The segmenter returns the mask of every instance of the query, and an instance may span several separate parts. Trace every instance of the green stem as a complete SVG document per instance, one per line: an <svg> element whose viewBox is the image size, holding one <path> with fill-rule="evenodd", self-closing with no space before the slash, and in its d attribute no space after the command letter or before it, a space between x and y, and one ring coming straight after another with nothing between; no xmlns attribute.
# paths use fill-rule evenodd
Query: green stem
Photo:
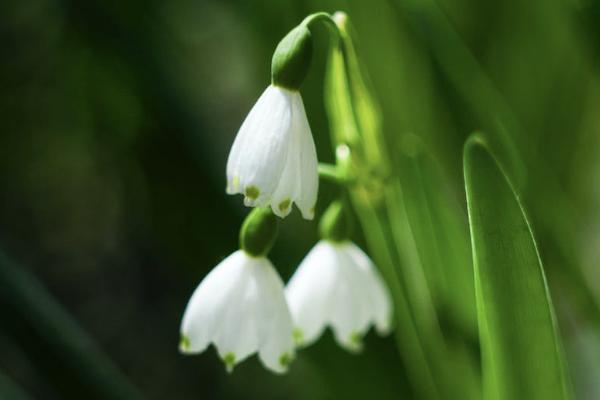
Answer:
<svg viewBox="0 0 600 400"><path fill-rule="evenodd" d="M350 184L353 180L349 177L343 171L339 166L331 164L325 163L319 163L318 168L319 178L323 179L342 186L346 186Z"/></svg>
<svg viewBox="0 0 600 400"><path fill-rule="evenodd" d="M317 23L322 22L327 26L334 35L336 42L339 42L341 39L341 34L337 25L330 14L325 12L317 12L306 17L300 24L305 26L309 29Z"/></svg>

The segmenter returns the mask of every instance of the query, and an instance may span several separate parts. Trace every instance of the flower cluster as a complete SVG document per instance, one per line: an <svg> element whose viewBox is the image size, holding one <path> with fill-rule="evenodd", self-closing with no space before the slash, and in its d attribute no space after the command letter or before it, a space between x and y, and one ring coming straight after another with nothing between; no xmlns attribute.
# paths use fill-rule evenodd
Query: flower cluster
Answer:
<svg viewBox="0 0 600 400"><path fill-rule="evenodd" d="M332 328L336 339L341 346L351 351L360 350L362 339L372 324L381 335L387 333L390 327L391 303L387 288L372 262L362 250L349 240L337 241L327 238L320 241L306 256L285 288L281 279L261 248L260 252L245 245L242 237L242 248L226 258L209 273L194 292L186 308L181 325L180 351L189 354L201 353L212 342L229 371L237 364L256 352L264 366L277 373L285 372L295 353L295 346L306 346L316 341L328 325ZM264 213L265 208L256 210Z"/></svg>
<svg viewBox="0 0 600 400"><path fill-rule="evenodd" d="M313 47L308 22L324 17L322 13L308 18L281 41L274 53L272 65L272 81L246 117L234 141L227 163L227 194L243 194L245 206L255 207L245 220L240 233L240 249L223 260L207 275L194 292L186 308L181 325L180 351L187 354L201 353L212 343L229 371L238 363L256 352L265 367L277 373L284 373L295 356L295 349L315 342L329 325L337 342L349 351L360 351L363 337L372 325L381 335L389 332L392 310L389 292L377 269L367 255L351 241L346 201L333 201L321 219L321 239L307 255L286 286L267 257L276 237L278 221L289 214L295 203L305 220L313 220L317 198L319 174L316 150L299 88L307 72ZM324 16L329 23L333 23L330 17Z"/></svg>

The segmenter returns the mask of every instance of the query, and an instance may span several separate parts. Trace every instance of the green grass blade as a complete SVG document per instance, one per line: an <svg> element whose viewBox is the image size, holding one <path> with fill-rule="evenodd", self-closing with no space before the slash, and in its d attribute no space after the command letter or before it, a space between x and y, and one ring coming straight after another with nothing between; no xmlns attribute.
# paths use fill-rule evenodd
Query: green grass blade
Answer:
<svg viewBox="0 0 600 400"><path fill-rule="evenodd" d="M476 336L477 322L470 245L466 215L461 219L463 211L450 193L434 157L427 145L416 135L406 134L404 140L405 145L396 157L403 187L408 219L413 231L417 248L438 310L442 319L456 328L470 336Z"/></svg>
<svg viewBox="0 0 600 400"><path fill-rule="evenodd" d="M477 305L482 355L485 398L502 400L521 399L537 400L570 399L570 391L565 371L562 352L551 301L543 269L528 221L512 185L482 140L474 135L466 144L464 155L464 173L473 251Z"/></svg>

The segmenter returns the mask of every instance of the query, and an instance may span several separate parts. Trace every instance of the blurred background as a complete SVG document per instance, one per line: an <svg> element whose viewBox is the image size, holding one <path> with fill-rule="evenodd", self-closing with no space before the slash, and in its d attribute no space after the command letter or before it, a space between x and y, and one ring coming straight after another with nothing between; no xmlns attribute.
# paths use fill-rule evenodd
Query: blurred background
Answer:
<svg viewBox="0 0 600 400"><path fill-rule="evenodd" d="M290 399L412 398L392 339L369 334L362 355L350 355L336 346L329 331L317 344L299 353L288 375L276 376L265 370L254 356L228 375L212 347L200 356L184 357L177 352L179 322L191 292L212 267L237 248L238 229L246 212L240 197L225 195L225 166L229 148L244 117L270 80L270 59L277 42L307 14L317 11L345 10L350 17L359 54L382 110L385 136L392 149L401 148L413 134L429 146L467 233L461 157L463 142L473 130L491 128L504 131L523 157L513 171L531 216L556 307L576 392L581 399L600 399L600 21L599 0L420 1L412 0L254 2L205 0L136 1L8 0L0 4L0 351L0 392L7 398L71 399L120 398L181 399L285 398ZM333 160L322 93L328 35L324 29L315 33L316 53L302 92L321 162ZM271 257L285 281L317 239L316 224L304 222L296 211L286 219ZM334 189L323 183L317 211L323 210ZM64 343L78 343L77 352ZM364 244L359 231L355 240Z"/></svg>

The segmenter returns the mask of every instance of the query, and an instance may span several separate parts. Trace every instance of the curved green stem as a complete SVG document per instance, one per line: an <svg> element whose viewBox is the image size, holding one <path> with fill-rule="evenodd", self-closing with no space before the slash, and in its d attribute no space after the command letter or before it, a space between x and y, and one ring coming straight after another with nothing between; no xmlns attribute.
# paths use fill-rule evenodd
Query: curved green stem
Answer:
<svg viewBox="0 0 600 400"><path fill-rule="evenodd" d="M345 186L351 183L352 179L346 175L339 166L331 164L325 163L319 163L318 168L318 173L320 178L337 184L341 186Z"/></svg>
<svg viewBox="0 0 600 400"><path fill-rule="evenodd" d="M301 23L301 25L305 26L309 29L317 23L322 22L331 30L334 35L337 44L341 39L341 33L335 21L329 13L323 12L317 12L306 17Z"/></svg>

